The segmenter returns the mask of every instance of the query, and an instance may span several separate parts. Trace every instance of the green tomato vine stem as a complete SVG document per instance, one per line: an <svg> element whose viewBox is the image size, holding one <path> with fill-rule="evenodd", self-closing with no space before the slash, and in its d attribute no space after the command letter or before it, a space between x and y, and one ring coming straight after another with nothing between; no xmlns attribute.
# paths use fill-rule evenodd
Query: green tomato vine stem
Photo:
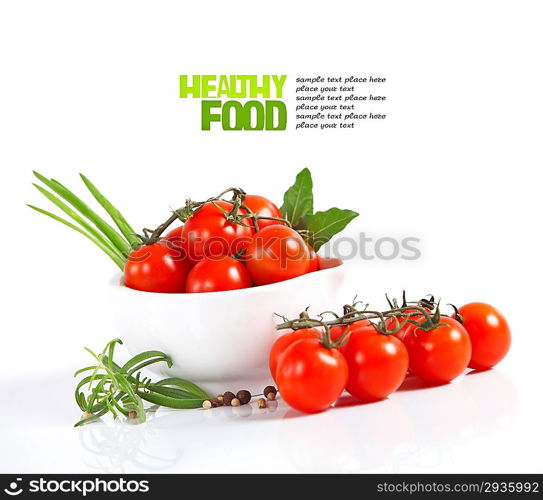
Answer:
<svg viewBox="0 0 543 500"><path fill-rule="evenodd" d="M319 315L320 319L310 318L307 311L301 312L300 317L290 320L282 316L283 322L275 326L277 330L289 329L296 330L305 328L324 327L323 345L335 347L329 337L329 328L336 326L349 326L359 321L376 319L378 323L372 323L373 327L379 332L385 335L391 335L397 332L407 324L412 324L426 331L431 330L441 325L440 320L441 315L438 304L434 313L430 314L427 308L422 306L420 301L415 304L392 308L384 311L370 310L357 310L354 306L348 305L344 306L344 314L340 316L330 311L325 312ZM395 318L395 326L389 329L385 323L388 318ZM325 314L332 314L334 319L325 321L323 318ZM425 318L421 321L417 321L413 318L421 318ZM347 340L341 338L337 340Z"/></svg>
<svg viewBox="0 0 543 500"><path fill-rule="evenodd" d="M218 196L210 198L205 201L197 202L188 199L183 207L173 211L166 221L159 225L156 229L152 230L144 228L141 235L135 235L141 240L143 245L150 245L158 242L161 238L163 234L175 221L179 220L184 223L195 213L207 203L213 203L223 214L230 223L246 226L249 225L243 220L248 218L252 219L255 230L259 230L258 220L272 220L283 223L291 228L290 222L287 219L274 217L262 216L255 213L247 206L243 203L246 195L244 189L231 187L221 192ZM232 209L228 212L216 204L217 201L223 201L233 204ZM233 193L232 200L227 200L222 198L229 193ZM240 209L244 210L247 213L240 213Z"/></svg>

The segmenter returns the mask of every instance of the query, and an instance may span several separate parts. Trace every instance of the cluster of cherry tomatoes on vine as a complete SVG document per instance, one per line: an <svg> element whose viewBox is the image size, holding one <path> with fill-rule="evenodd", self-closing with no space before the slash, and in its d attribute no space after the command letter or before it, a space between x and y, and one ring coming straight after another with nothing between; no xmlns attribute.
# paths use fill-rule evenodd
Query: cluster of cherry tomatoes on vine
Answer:
<svg viewBox="0 0 543 500"><path fill-rule="evenodd" d="M35 171L34 174L49 190L37 184L33 184L45 197L67 215L67 219L36 206L28 205L34 210L76 231L92 242L124 272L124 283L127 287L141 291L167 293L195 293L234 290L275 283L320 270L321 262L315 253L336 234L340 232L359 214L355 211L333 207L323 211L314 211L313 182L310 170L304 167L297 175L294 184L286 190L280 210L272 201L262 196L248 194L240 188L229 188L217 196L202 202L187 201L183 207L174 211L166 221L153 230L143 228L143 234L137 234L116 206L82 173L81 178L90 192L116 225L118 231L66 186ZM176 222L185 224L174 229L169 227ZM227 194L232 194L231 199L224 199Z"/></svg>
<svg viewBox="0 0 543 500"><path fill-rule="evenodd" d="M275 204L263 196L246 194L240 190L234 190L233 200L214 199L203 203L189 204L188 210L174 214L172 220L184 218L184 213L189 213L183 225L172 230L163 237L156 234L143 236L142 240L147 243L134 250L127 259L124 272L126 286L137 290L167 293L190 293L213 292L247 288L252 286L269 284L293 278L319 269L318 257L309 244L293 229Z"/></svg>
<svg viewBox="0 0 543 500"><path fill-rule="evenodd" d="M292 330L279 337L273 345L270 355L270 370L282 397L293 408L310 413L323 411L335 403L345 391L364 402L383 400L399 388L409 373L431 384L443 384L452 381L467 369L486 370L496 365L508 352L511 341L510 329L504 316L493 306L483 303L470 303L456 309L452 316L443 316L433 303L423 300L413 305L395 306L385 313L360 311L346 305L345 314L330 321L310 319L305 312L297 319L278 325L278 329L288 328Z"/></svg>

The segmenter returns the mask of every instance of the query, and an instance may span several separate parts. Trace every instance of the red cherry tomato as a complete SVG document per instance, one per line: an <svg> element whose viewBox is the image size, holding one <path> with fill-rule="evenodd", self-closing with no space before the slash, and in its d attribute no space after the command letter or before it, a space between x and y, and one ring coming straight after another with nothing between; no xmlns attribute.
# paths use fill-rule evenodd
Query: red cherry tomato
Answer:
<svg viewBox="0 0 543 500"><path fill-rule="evenodd" d="M182 259L186 257L186 253L182 243L183 241L182 232L183 234L183 225L175 228L170 231L162 238L161 242L165 244L170 250L172 254L177 256Z"/></svg>
<svg viewBox="0 0 543 500"><path fill-rule="evenodd" d="M369 401L382 400L399 388L406 376L409 364L408 352L404 344L394 336L381 334L371 326L366 326L352 331L347 342L340 350L347 362L349 370L349 376L346 389L350 394L362 400Z"/></svg>
<svg viewBox="0 0 543 500"><path fill-rule="evenodd" d="M331 258L319 257L318 255L319 266L319 270L321 270L333 268L337 267L343 264L343 263L344 262L339 259L335 258Z"/></svg>
<svg viewBox="0 0 543 500"><path fill-rule="evenodd" d="M254 229L250 225L246 226L228 221L218 206L228 213L233 209L232 203L223 201L207 202L189 218L183 227L183 245L190 260L196 262L205 257L217 257L225 255L235 255L247 245L254 233ZM240 209L238 213L245 214L246 210Z"/></svg>
<svg viewBox="0 0 543 500"><path fill-rule="evenodd" d="M388 330L392 330L397 327L397 322L401 324L405 321L409 314L409 319L419 322L424 321L424 314L418 314L420 312L415 309L407 309L405 312L406 316L400 315L397 317L397 321L392 317L386 318L385 323ZM392 335L403 341L404 338L410 328L415 327L410 323L406 323L400 328L401 329Z"/></svg>
<svg viewBox="0 0 543 500"><path fill-rule="evenodd" d="M180 293L185 292L187 275L188 275L191 265L188 259L178 259L165 244L159 242L151 245L145 245L133 251L129 256L126 262L124 270L124 278L126 286L133 289L150 292L171 293Z"/></svg>
<svg viewBox="0 0 543 500"><path fill-rule="evenodd" d="M401 327L397 332L392 335L402 341L404 338L409 328L414 325L407 323ZM386 318L385 322L387 330L393 330L397 325L396 321L392 318ZM398 317L398 322L400 323L404 320L400 317Z"/></svg>
<svg viewBox="0 0 543 500"><path fill-rule="evenodd" d="M283 281L305 274L309 266L309 253L306 243L296 231L284 225L274 225L267 227L256 233L247 247L246 258L246 263L255 283L259 285L263 285Z"/></svg>
<svg viewBox="0 0 543 500"><path fill-rule="evenodd" d="M459 312L464 320L463 325L470 337L472 346L472 354L468 367L480 370L490 368L494 366L504 358L510 348L511 340L511 335L509 326L505 318L497 309L490 305L483 303L470 303L460 307Z"/></svg>
<svg viewBox="0 0 543 500"><path fill-rule="evenodd" d="M367 319L363 319L351 324L347 326L334 326L330 328L330 336L331 340L335 342L337 340L347 331L350 333L361 328L365 328L370 327L373 329L371 321ZM343 337L346 338L346 336Z"/></svg>
<svg viewBox="0 0 543 500"><path fill-rule="evenodd" d="M308 243L307 245L309 253L309 267L307 271L307 273L318 271L320 267L319 264L319 259L316 253L313 249Z"/></svg>
<svg viewBox="0 0 543 500"><path fill-rule="evenodd" d="M319 330L306 328L286 333L277 338L277 339L274 343L270 352L269 363L270 372L275 381L276 379L276 374L277 366L286 349L293 343L299 340L307 338L318 338L320 334Z"/></svg>
<svg viewBox="0 0 543 500"><path fill-rule="evenodd" d="M424 380L435 383L444 383L449 382L458 376L467 368L471 355L471 344L469 336L464 327L457 321L448 317L441 317L440 322L446 324L429 331L425 331L418 327L409 328L403 340L409 354L409 367L412 372Z"/></svg>
<svg viewBox="0 0 543 500"><path fill-rule="evenodd" d="M333 342L337 340L349 330L349 326L334 326L330 328L330 337Z"/></svg>
<svg viewBox="0 0 543 500"><path fill-rule="evenodd" d="M263 217L270 217L282 219L283 216L275 204L266 198L258 195L246 195L243 204L256 214ZM272 225L282 224L281 222L270 219L259 219L258 224L259 230Z"/></svg>
<svg viewBox="0 0 543 500"><path fill-rule="evenodd" d="M309 338L296 341L287 348L277 367L277 385L281 396L287 404L296 409L308 413L324 411L337 401L343 392L348 379L348 369L346 360L338 350L325 348L318 339Z"/></svg>
<svg viewBox="0 0 543 500"><path fill-rule="evenodd" d="M195 264L188 276L186 288L188 293L214 292L247 288L252 286L252 279L246 267L240 261L228 256L224 256L216 259L205 258Z"/></svg>
<svg viewBox="0 0 543 500"><path fill-rule="evenodd" d="M181 241L184 226L180 226L171 230L164 236L163 240L172 241L177 243Z"/></svg>

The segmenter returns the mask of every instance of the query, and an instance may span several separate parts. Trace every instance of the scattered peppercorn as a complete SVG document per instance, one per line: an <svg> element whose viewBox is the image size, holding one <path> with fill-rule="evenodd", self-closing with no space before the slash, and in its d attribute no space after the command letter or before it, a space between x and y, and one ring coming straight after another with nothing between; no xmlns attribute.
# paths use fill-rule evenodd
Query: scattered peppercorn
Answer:
<svg viewBox="0 0 543 500"><path fill-rule="evenodd" d="M221 406L222 405L224 404L224 397L223 395L219 395L218 394L217 399Z"/></svg>
<svg viewBox="0 0 543 500"><path fill-rule="evenodd" d="M93 415L92 413L85 411L82 415L82 419L87 419L92 417Z"/></svg>
<svg viewBox="0 0 543 500"><path fill-rule="evenodd" d="M228 391L223 394L223 404L229 406L231 405L232 400L236 397L235 394L229 391Z"/></svg>
<svg viewBox="0 0 543 500"><path fill-rule="evenodd" d="M220 406L218 399L219 398L212 398L210 401L211 404L213 408Z"/></svg>
<svg viewBox="0 0 543 500"><path fill-rule="evenodd" d="M128 418L133 419L137 418L137 412L133 410L128 412Z"/></svg>
<svg viewBox="0 0 543 500"><path fill-rule="evenodd" d="M245 404L249 403L251 399L251 394L249 391L245 390L241 390L237 392L236 397L240 402L242 405Z"/></svg>
<svg viewBox="0 0 543 500"><path fill-rule="evenodd" d="M204 402L203 400L202 407L207 410L207 409L211 409L212 405L211 401L207 400L205 400Z"/></svg>
<svg viewBox="0 0 543 500"><path fill-rule="evenodd" d="M231 401L231 406L236 407L240 406L240 404L241 404L239 399L234 397Z"/></svg>
<svg viewBox="0 0 543 500"><path fill-rule="evenodd" d="M267 406L267 404L266 399L262 398L259 398L257 401L258 408L266 408Z"/></svg>
<svg viewBox="0 0 543 500"><path fill-rule="evenodd" d="M277 389L273 386L268 386L264 388L263 393L265 397L269 400L274 400L276 399Z"/></svg>

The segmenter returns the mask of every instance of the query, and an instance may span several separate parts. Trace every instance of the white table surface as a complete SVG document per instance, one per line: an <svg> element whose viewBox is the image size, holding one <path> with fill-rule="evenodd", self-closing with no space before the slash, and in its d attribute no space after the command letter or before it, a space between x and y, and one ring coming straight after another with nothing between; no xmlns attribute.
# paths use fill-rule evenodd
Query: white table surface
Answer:
<svg viewBox="0 0 543 500"><path fill-rule="evenodd" d="M0 200L5 236L1 247L0 472L464 472L543 472L543 406L541 383L543 339L540 317L542 272L541 117L543 112L541 2L456 1L453 8L430 1L350 2L285 2L284 10L253 2L229 12L217 1L221 16L206 15L215 5L168 1L150 5L142 1L93 2L93 10L81 1L0 2L0 36L3 77L0 83L2 192ZM73 371L89 363L82 346L98 349L117 336L106 285L115 268L89 242L26 208L25 203L51 208L32 186L32 168L63 181L89 202L76 174L83 171L122 209L137 230L157 223L188 197L204 199L232 184L279 201L298 170L306 166L314 173L316 210L332 206L349 207L361 213L342 236L371 238L342 300L327 306L334 310L356 295L381 309L385 291L397 297L405 288L413 299L431 293L457 305L481 300L497 306L509 320L514 338L510 355L493 371L466 376L447 387L402 389L383 402L367 405L343 405L318 415L304 416L278 403L277 409L237 408L158 412L139 427L110 420L74 430L79 411L75 404ZM242 72L251 68L264 73L279 71L290 76L284 98L294 107L297 76L386 76L387 120L361 123L351 131L296 131L292 123L284 134L201 132L198 104L178 99L178 74ZM420 241L420 259L376 259L376 241L414 237ZM304 36L306 27L324 27L317 41Z"/></svg>
<svg viewBox="0 0 543 500"><path fill-rule="evenodd" d="M256 403L236 408L226 407L209 410L160 410L149 415L146 424L135 425L105 417L102 422L76 429L71 426L80 416L72 396L74 382L69 373L43 374L37 379L19 380L17 384L0 383L3 399L0 470L6 473L134 473L217 472L542 472L541 450L540 411L520 371L513 377L504 366L487 372L468 374L445 386L424 388L415 377L408 378L401 389L384 402L360 405L346 395L336 407L318 415L304 415L291 409L279 400L265 409L257 409Z"/></svg>

